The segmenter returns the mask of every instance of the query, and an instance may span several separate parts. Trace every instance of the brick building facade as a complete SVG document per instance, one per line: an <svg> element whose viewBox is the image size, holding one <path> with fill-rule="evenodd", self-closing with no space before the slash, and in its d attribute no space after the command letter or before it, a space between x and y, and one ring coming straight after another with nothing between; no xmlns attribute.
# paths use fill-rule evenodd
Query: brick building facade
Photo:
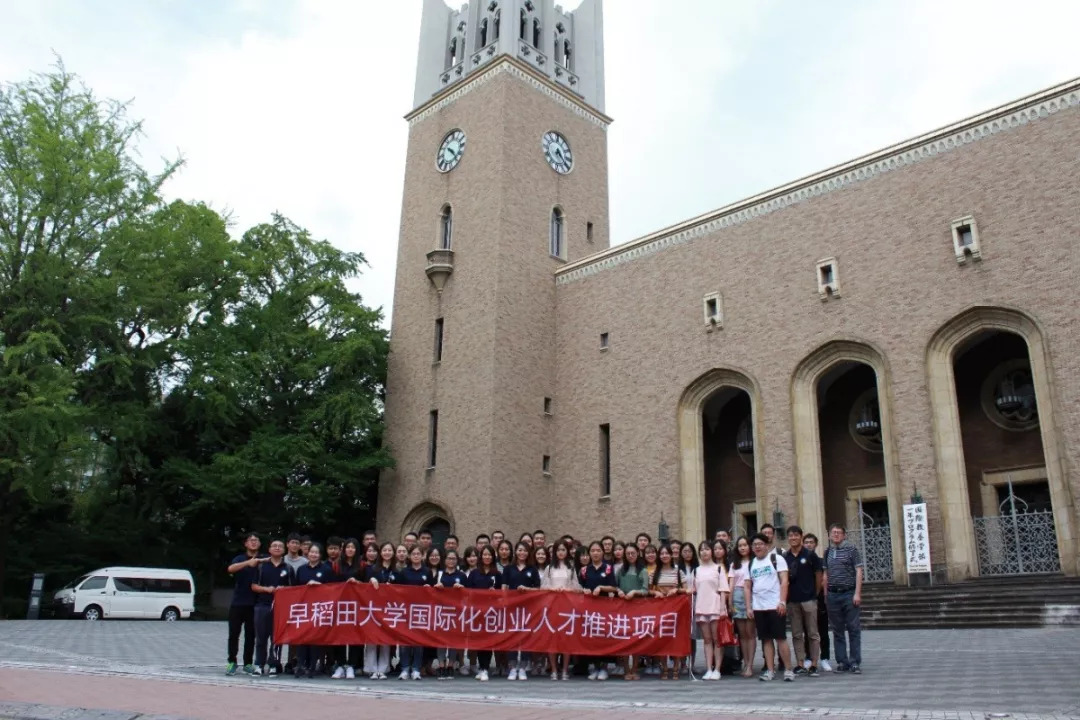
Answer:
<svg viewBox="0 0 1080 720"><path fill-rule="evenodd" d="M1064 84L619 246L609 247L601 8L599 0L587 0L571 15L547 1L502 0L457 14L438 0L425 0L415 110L407 116L410 126L387 392L387 438L398 465L380 480L379 533L390 538L425 525L463 537L500 527L512 534L537 528L583 537L655 532L662 517L675 537L698 540L722 527L745 533L774 518L823 534L828 521L859 529L879 581L906 582L902 507L918 494L927 503L934 573L951 580L999 572L1038 569L1076 574L1077 464L1080 459L1080 335L1072 290L1080 258L1080 168L1074 153L1080 134L1080 80Z"/></svg>

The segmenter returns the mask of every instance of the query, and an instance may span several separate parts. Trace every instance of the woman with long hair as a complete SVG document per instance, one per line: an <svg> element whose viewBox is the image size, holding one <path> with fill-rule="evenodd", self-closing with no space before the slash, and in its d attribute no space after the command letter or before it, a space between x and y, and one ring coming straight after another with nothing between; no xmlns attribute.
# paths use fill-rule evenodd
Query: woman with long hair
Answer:
<svg viewBox="0 0 1080 720"><path fill-rule="evenodd" d="M349 537L343 544L341 554L332 564L332 570L340 581L349 582L358 582L362 564L362 558L359 553L359 541L355 538ZM357 645L339 646L333 648L335 668L331 679L355 679L355 668L361 666L363 646Z"/></svg>
<svg viewBox="0 0 1080 720"><path fill-rule="evenodd" d="M504 581L508 590L529 591L540 589L541 585L540 574L533 565L531 545L523 541L519 541L514 549L514 562L503 571ZM527 668L531 660L531 653L519 650L508 653L510 667L509 674L509 680L527 680Z"/></svg>
<svg viewBox="0 0 1080 720"><path fill-rule="evenodd" d="M701 543L698 549L700 556L700 563L690 578L690 590L694 595L694 604L693 617L702 637L706 667L702 680L719 680L721 676L719 669L719 657L716 653L717 645L717 621L726 614L728 588L726 575L720 565L713 561L713 552L711 544L707 541Z"/></svg>
<svg viewBox="0 0 1080 720"><path fill-rule="evenodd" d="M470 589L479 590L501 589L503 585L502 576L497 566L495 552L491 546L487 545L480 549L478 567L467 575L465 586ZM492 650L480 650L476 652L479 663L479 668L475 678L479 681L486 682L489 678L488 670L491 664Z"/></svg>
<svg viewBox="0 0 1080 720"><path fill-rule="evenodd" d="M729 585L732 589L733 618L736 625L743 664L742 677L753 677L753 666L757 643L755 621L748 616L744 588L744 584L749 575L749 569L753 556L749 540L746 536L739 536L735 543L729 581Z"/></svg>
<svg viewBox="0 0 1080 720"><path fill-rule="evenodd" d="M669 546L662 546L658 552L658 563L650 582L650 592L655 597L669 597L685 592L685 581L682 572L676 563ZM661 679L676 679L681 672L682 657L674 658L669 656L661 666ZM666 667L667 663L673 664L671 670Z"/></svg>
<svg viewBox="0 0 1080 720"><path fill-rule="evenodd" d="M319 585L330 581L332 572L323 561L322 547L316 543L311 543L307 553L308 562L296 570L296 585ZM314 677L316 662L321 652L322 648L316 645L296 645L298 659L295 671L295 678Z"/></svg>
<svg viewBox="0 0 1080 720"><path fill-rule="evenodd" d="M626 599L649 596L649 585L648 578L641 564L640 552L635 544L626 544L623 550L623 560L616 573L617 584ZM624 670L624 680L636 680L640 677L637 672L637 660L633 657L628 655L620 658L620 662Z"/></svg>
<svg viewBox="0 0 1080 720"><path fill-rule="evenodd" d="M698 566L698 558L694 546L690 541L679 545L676 551L676 545L672 543L672 553L677 565L681 571L688 590L692 587L693 576ZM694 623L691 633L691 641L687 668L688 673L692 670L700 633L700 629ZM691 600L691 615L693 618L696 595Z"/></svg>
<svg viewBox="0 0 1080 720"><path fill-rule="evenodd" d="M423 549L417 544L409 552L409 564L403 569L394 571L390 578L390 583L409 586L434 586L434 578L429 568L425 565ZM400 646L399 650L402 671L399 677L402 680L420 680L424 649L422 646Z"/></svg>
<svg viewBox="0 0 1080 720"><path fill-rule="evenodd" d="M395 547L393 543L385 542L377 550L378 560L365 569L364 580L377 589L381 583L389 583L391 577L395 570ZM368 673L370 678L374 680L386 680L389 669L392 647L388 645L376 645L368 643L364 649L364 672ZM365 556L376 546L372 543L365 552Z"/></svg>
<svg viewBox="0 0 1080 720"><path fill-rule="evenodd" d="M436 587L443 588L451 588L457 590L464 589L467 576L458 566L458 553L452 549L445 552L444 567L440 573ZM452 680L454 676L454 665L458 651L454 648L440 647L437 652L439 666L435 676L439 680ZM429 560L431 555L429 551Z"/></svg>
<svg viewBox="0 0 1080 720"><path fill-rule="evenodd" d="M550 565L541 573L541 588L559 592L579 592L581 588L577 578L576 570L572 562L570 549L566 542L561 540L554 545ZM569 680L569 664L572 657L567 653L562 653L561 676L559 670L558 653L549 653L548 657L552 680Z"/></svg>

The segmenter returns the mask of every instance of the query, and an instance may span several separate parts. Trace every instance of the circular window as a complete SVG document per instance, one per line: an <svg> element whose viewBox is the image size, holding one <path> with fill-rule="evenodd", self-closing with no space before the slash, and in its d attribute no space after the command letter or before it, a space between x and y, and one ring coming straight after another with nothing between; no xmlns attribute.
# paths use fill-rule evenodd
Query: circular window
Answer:
<svg viewBox="0 0 1080 720"><path fill-rule="evenodd" d="M989 373L983 383L980 396L983 410L991 421L1004 429L1016 431L1025 431L1039 427L1038 412L1034 385L1029 361L1025 359L1014 359L1000 364Z"/></svg>
<svg viewBox="0 0 1080 720"><path fill-rule="evenodd" d="M852 437L858 446L868 452L875 453L882 453L882 441L880 413L876 389L869 389L861 394L854 403L849 414L849 430Z"/></svg>

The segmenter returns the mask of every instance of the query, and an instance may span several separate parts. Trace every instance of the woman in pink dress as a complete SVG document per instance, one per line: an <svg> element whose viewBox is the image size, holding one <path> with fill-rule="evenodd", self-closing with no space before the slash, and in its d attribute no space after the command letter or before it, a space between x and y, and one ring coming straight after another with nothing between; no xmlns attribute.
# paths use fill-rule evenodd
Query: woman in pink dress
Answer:
<svg viewBox="0 0 1080 720"><path fill-rule="evenodd" d="M722 567L713 561L713 551L710 542L702 542L698 548L699 558L699 565L691 577L691 592L695 595L694 612L694 620L698 625L702 638L706 664L706 670L702 680L719 680L721 677L719 665L723 653L717 653L717 621L727 615L727 597L729 590L726 573Z"/></svg>

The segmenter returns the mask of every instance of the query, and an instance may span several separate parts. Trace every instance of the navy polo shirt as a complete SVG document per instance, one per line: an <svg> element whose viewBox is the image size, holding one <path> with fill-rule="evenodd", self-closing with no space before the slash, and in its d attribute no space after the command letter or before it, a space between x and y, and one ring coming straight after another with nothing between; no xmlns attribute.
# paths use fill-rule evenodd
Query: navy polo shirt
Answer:
<svg viewBox="0 0 1080 720"><path fill-rule="evenodd" d="M416 569L409 566L400 570L396 570L390 574L389 582L393 584L416 586L422 586L426 585L431 586L435 584L435 579L428 568L424 567Z"/></svg>
<svg viewBox="0 0 1080 720"><path fill-rule="evenodd" d="M521 587L534 588L539 588L541 584L540 573L535 567L527 566L520 568L516 565L512 565L503 570L503 576L505 584L508 589L514 590Z"/></svg>
<svg viewBox="0 0 1080 720"><path fill-rule="evenodd" d="M617 587L618 583L616 579L613 566L604 560L599 567L594 566L591 562L579 571L579 580L583 589L591 591L598 587L605 586Z"/></svg>
<svg viewBox="0 0 1080 720"><path fill-rule="evenodd" d="M314 581L321 584L331 582L332 571L326 563L321 563L313 567L308 563L298 568L295 572L296 584L300 585L304 585Z"/></svg>
<svg viewBox="0 0 1080 720"><path fill-rule="evenodd" d="M235 580L235 587L231 603L232 606L241 607L254 606L256 599L255 594L251 589L251 585L257 581L257 573L259 566L254 567L245 567L234 574ZM233 558L229 565L246 562L252 558L246 552ZM267 554L259 554L255 557L267 557Z"/></svg>
<svg viewBox="0 0 1080 720"><path fill-rule="evenodd" d="M446 587L453 587L456 583L466 587L467 582L467 578L464 572L460 570L457 570L453 572L444 571L439 581L439 584Z"/></svg>
<svg viewBox="0 0 1080 720"><path fill-rule="evenodd" d="M386 567L381 565L368 566L365 570L364 580L368 582L373 578L380 584L390 582L390 578L394 571L392 567Z"/></svg>
<svg viewBox="0 0 1080 720"><path fill-rule="evenodd" d="M503 579L502 574L496 571L488 575L478 569L469 573L466 579L466 587L473 589L499 589L503 587Z"/></svg>
<svg viewBox="0 0 1080 720"><path fill-rule="evenodd" d="M797 557L789 549L783 553L783 557L788 566L789 580L788 603L799 603L816 599L817 595L816 584L816 573L821 572L823 568L821 560L816 554L809 551L806 547L802 547Z"/></svg>
<svg viewBox="0 0 1080 720"><path fill-rule="evenodd" d="M257 579L254 584L264 587L272 587L289 586L294 584L294 573L288 564L284 562L276 566L269 561L260 565L257 569ZM255 604L263 606L272 605L274 595L266 593L255 593Z"/></svg>

